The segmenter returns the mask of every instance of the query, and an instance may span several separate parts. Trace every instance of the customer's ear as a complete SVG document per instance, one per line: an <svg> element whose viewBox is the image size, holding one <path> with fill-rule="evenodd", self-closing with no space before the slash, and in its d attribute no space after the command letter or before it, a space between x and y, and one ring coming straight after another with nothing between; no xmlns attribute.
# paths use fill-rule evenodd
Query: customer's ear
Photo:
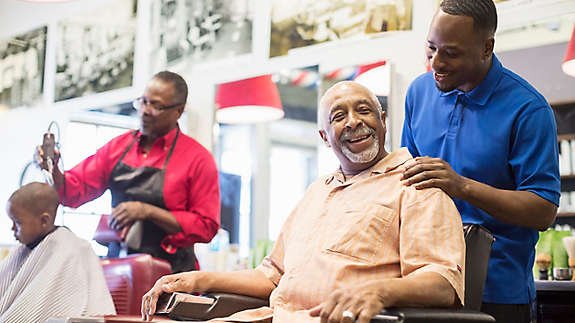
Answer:
<svg viewBox="0 0 575 323"><path fill-rule="evenodd" d="M325 131L322 129L320 129L319 132L319 134L322 140L326 146L326 147L331 148L331 146L328 141L327 139L327 135Z"/></svg>
<svg viewBox="0 0 575 323"><path fill-rule="evenodd" d="M41 226L45 228L53 223L52 217L49 213L45 212L40 215L40 220Z"/></svg>

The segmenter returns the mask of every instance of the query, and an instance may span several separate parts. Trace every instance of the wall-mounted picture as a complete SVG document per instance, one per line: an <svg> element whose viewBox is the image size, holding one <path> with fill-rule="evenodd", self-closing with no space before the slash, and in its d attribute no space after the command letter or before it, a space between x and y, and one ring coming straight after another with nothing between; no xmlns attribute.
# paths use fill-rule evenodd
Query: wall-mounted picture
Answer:
<svg viewBox="0 0 575 323"><path fill-rule="evenodd" d="M398 30L411 30L412 10L412 0L361 0L357 1L337 0L300 0L292 1L272 0L270 50L270 57L285 55L292 49L340 39L360 37L370 34Z"/></svg>
<svg viewBox="0 0 575 323"><path fill-rule="evenodd" d="M152 3L151 41L156 47L153 57L154 70L158 70L180 64L194 64L251 53L252 49L252 25L255 0L159 0Z"/></svg>
<svg viewBox="0 0 575 323"><path fill-rule="evenodd" d="M39 103L42 97L45 56L46 50L46 41L47 27L43 27L6 39L0 41L0 110L22 106L31 106Z"/></svg>
<svg viewBox="0 0 575 323"><path fill-rule="evenodd" d="M132 85L136 24L137 0L116 0L101 8L62 20L58 25L56 56L55 100L59 101L130 86Z"/></svg>
<svg viewBox="0 0 575 323"><path fill-rule="evenodd" d="M367 10L368 14L365 26L365 33L369 34L374 33L378 33L390 31L409 30L412 28L412 0L367 0Z"/></svg>

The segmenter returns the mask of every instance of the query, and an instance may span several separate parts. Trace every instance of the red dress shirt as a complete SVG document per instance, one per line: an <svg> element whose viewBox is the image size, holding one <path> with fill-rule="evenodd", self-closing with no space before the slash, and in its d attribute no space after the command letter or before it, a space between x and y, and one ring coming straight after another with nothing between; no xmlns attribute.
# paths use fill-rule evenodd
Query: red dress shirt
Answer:
<svg viewBox="0 0 575 323"><path fill-rule="evenodd" d="M217 168L213 158L209 151L192 138L180 132L174 151L165 169L164 196L166 207L174 216L181 227L182 231L165 237L162 242L162 247L169 252L174 248L190 246L198 242L207 243L216 235L220 222L220 201ZM70 170L64 172L65 183L59 191L63 206L77 207L100 196L107 189L110 175L114 167L133 139L133 130L113 139L102 147L93 155L87 158ZM144 166L162 168L178 129L174 129L166 135L157 139L152 145L148 154L145 154L140 144L141 138L141 133L137 132L138 141L124 157L123 162L132 167L140 167Z"/></svg>

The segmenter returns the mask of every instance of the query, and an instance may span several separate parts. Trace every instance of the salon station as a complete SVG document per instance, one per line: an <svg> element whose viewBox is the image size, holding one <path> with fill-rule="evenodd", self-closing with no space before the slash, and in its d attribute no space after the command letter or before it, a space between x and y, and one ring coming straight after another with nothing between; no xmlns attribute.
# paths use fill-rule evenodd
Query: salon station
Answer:
<svg viewBox="0 0 575 323"><path fill-rule="evenodd" d="M575 322L575 6L574 0L0 0L0 134L4 151L0 169L0 323L157 322L448 322L558 323Z"/></svg>

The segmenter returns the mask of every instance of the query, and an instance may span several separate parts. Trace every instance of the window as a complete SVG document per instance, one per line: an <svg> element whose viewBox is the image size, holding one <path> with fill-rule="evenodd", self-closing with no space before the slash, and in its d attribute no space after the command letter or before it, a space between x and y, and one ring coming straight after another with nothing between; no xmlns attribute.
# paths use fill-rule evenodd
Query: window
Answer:
<svg viewBox="0 0 575 323"><path fill-rule="evenodd" d="M251 191L252 169L252 158L250 142L251 127L246 125L222 125L216 126L219 131L219 141L217 149L217 157L219 169L222 172L241 176L241 184L239 222L238 235L239 253L243 258L248 256L250 245L250 237Z"/></svg>
<svg viewBox="0 0 575 323"><path fill-rule="evenodd" d="M289 145L278 143L273 143L271 148L270 159L270 211L268 227L269 239L275 242L285 221L289 215L303 196L308 186L316 178L317 164L316 150L303 146Z"/></svg>
<svg viewBox="0 0 575 323"><path fill-rule="evenodd" d="M84 159L95 153L97 149L113 138L127 131L127 128L121 127L80 122L70 122L67 126L63 140L62 154L64 165L64 169L70 169ZM75 209L67 207L62 207L62 214L56 219L56 224L66 226L72 230L75 234L84 239L90 241L97 255L104 256L107 252L107 248L92 240L93 235L99 220L101 214L110 214L111 210L111 195L108 189L102 196Z"/></svg>

